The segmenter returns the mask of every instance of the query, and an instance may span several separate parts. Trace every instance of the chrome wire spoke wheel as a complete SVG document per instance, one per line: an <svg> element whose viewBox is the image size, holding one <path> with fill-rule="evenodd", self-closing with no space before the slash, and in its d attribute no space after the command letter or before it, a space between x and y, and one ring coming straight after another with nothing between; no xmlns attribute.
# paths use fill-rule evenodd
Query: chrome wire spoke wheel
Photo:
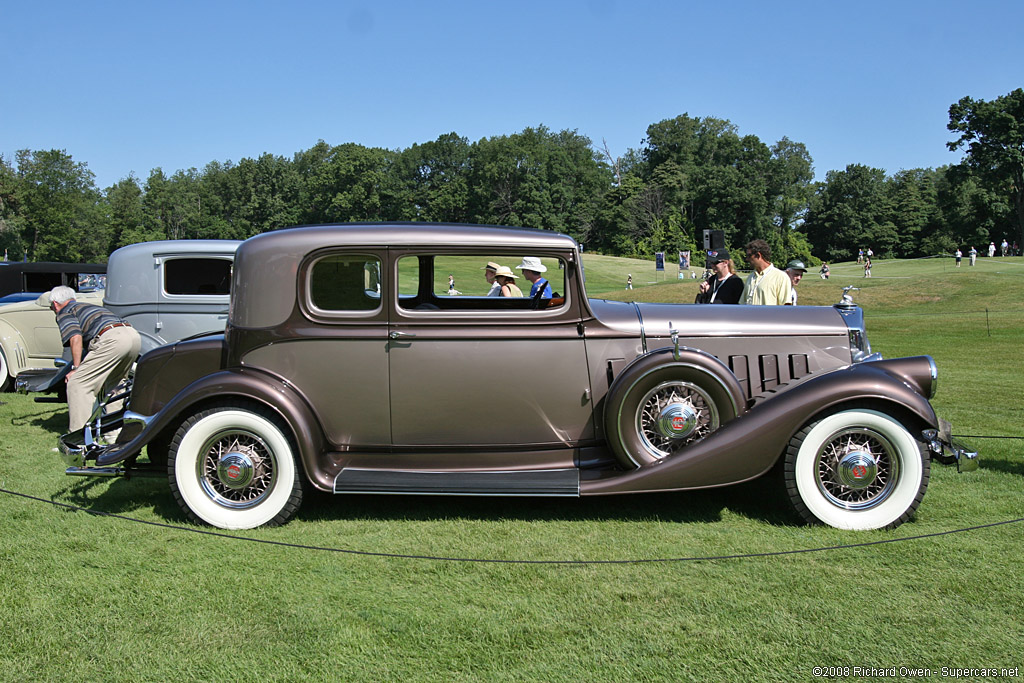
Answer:
<svg viewBox="0 0 1024 683"><path fill-rule="evenodd" d="M269 411L257 406L252 409L226 404L198 412L187 418L176 431L168 449L168 473L172 494L191 520L226 529L247 529L265 525L283 524L295 514L302 500L302 476L285 423Z"/></svg>
<svg viewBox="0 0 1024 683"><path fill-rule="evenodd" d="M243 509L258 504L273 487L277 470L275 454L262 439L249 431L225 431L210 438L202 450L204 454L197 462L197 473L203 489L212 500L225 507Z"/></svg>
<svg viewBox="0 0 1024 683"><path fill-rule="evenodd" d="M900 474L899 461L892 443L882 434L868 428L853 428L841 430L830 437L817 455L815 466L819 490L834 505L851 510L862 510L871 508L884 502L895 488Z"/></svg>
<svg viewBox="0 0 1024 683"><path fill-rule="evenodd" d="M896 417L871 407L852 407L828 415L807 425L792 437L783 456L782 473L787 495L796 512L807 522L827 524L836 528L858 530L893 528L911 518L926 490L930 472L930 460L923 443Z"/></svg>
<svg viewBox="0 0 1024 683"><path fill-rule="evenodd" d="M667 381L656 386L645 394L637 406L636 427L644 447L657 459L665 458L708 435L720 426L719 414L714 402L707 392L695 384L683 381Z"/></svg>

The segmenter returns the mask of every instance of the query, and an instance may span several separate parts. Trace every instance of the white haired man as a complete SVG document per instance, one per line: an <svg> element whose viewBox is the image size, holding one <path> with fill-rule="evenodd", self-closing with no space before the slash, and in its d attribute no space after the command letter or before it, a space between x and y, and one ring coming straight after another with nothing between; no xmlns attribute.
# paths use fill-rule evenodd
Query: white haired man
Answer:
<svg viewBox="0 0 1024 683"><path fill-rule="evenodd" d="M800 282L807 271L807 267L802 260L795 259L788 262L785 271L791 280L792 286L791 299L790 303L796 306L798 297L796 289L796 285Z"/></svg>
<svg viewBox="0 0 1024 683"><path fill-rule="evenodd" d="M129 324L103 307L75 301L75 290L66 286L59 286L52 289L49 296L51 309L55 313L63 344L72 350L72 369L66 376L69 412L69 430L73 432L83 428L89 419L98 396L103 396L126 376L141 350L141 337Z"/></svg>

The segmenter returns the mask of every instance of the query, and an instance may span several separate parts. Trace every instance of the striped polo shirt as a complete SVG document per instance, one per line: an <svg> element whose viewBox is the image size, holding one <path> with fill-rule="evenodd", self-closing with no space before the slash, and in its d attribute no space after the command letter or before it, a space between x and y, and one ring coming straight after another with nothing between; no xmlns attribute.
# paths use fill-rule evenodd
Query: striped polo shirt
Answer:
<svg viewBox="0 0 1024 683"><path fill-rule="evenodd" d="M60 331L62 342L65 346L69 345L72 337L76 335L82 335L83 345L87 345L106 326L124 321L105 308L91 304L72 301L57 314L56 318Z"/></svg>

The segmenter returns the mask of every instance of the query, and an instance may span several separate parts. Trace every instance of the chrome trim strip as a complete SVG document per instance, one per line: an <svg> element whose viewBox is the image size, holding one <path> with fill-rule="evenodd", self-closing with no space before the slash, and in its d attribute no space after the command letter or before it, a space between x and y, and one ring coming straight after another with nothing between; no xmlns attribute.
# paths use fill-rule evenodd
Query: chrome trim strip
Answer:
<svg viewBox="0 0 1024 683"><path fill-rule="evenodd" d="M636 302L632 302L637 316L639 325L641 342L642 344L642 353L645 354L648 352L646 333L643 319L640 307Z"/></svg>
<svg viewBox="0 0 1024 683"><path fill-rule="evenodd" d="M124 468L118 467L68 467L65 472L66 475L73 476L78 476L89 477L89 476L110 478L125 476L126 472Z"/></svg>
<svg viewBox="0 0 1024 683"><path fill-rule="evenodd" d="M547 470L454 471L400 470L375 469L358 467L346 467L335 477L333 493L340 494L431 495L507 497L523 496L538 497L580 497L579 469L573 468L563 468Z"/></svg>

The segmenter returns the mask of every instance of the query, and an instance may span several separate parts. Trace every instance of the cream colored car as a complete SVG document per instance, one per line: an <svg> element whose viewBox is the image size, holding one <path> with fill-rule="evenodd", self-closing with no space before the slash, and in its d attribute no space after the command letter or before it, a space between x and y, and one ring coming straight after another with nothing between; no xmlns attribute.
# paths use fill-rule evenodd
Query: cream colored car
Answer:
<svg viewBox="0 0 1024 683"><path fill-rule="evenodd" d="M12 385L18 374L30 370L44 369L53 370L54 359L62 356L64 350L54 314L49 308L48 295L44 294L34 300L8 304L0 306L0 391L5 390ZM76 296L77 300L98 305L102 303L103 289L92 292L80 293Z"/></svg>

